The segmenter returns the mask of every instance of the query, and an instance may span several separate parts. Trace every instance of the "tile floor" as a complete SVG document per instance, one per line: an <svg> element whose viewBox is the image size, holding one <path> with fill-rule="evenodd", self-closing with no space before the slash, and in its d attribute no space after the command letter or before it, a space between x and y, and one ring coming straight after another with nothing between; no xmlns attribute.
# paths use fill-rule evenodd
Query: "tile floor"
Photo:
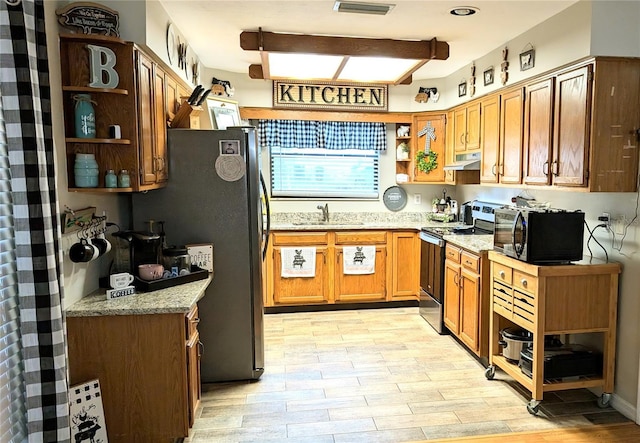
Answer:
<svg viewBox="0 0 640 443"><path fill-rule="evenodd" d="M483 366L450 336L439 336L418 314L418 308L362 310L275 314L265 315L265 373L259 381L204 385L200 413L186 443L218 442L284 442L289 443L400 442L472 435L482 435L629 421L615 410L597 408L595 396L585 389L546 394L539 416L530 416L525 407L531 395L498 369L494 381L486 380Z"/></svg>

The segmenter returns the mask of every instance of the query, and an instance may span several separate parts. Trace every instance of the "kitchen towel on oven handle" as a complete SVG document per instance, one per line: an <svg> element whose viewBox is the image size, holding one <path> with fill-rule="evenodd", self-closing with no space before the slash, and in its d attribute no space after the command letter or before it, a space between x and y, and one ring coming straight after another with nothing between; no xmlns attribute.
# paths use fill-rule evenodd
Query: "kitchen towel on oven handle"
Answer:
<svg viewBox="0 0 640 443"><path fill-rule="evenodd" d="M376 246L345 246L343 249L343 274L375 274L375 268Z"/></svg>
<svg viewBox="0 0 640 443"><path fill-rule="evenodd" d="M281 277L285 278L304 277L315 277L316 259L316 247L284 247L280 249L281 261Z"/></svg>

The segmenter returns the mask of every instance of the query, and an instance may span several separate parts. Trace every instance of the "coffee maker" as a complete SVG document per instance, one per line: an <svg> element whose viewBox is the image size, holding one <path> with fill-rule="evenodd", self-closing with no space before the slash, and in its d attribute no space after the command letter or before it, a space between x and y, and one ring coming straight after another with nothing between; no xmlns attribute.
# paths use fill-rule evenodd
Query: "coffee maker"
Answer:
<svg viewBox="0 0 640 443"><path fill-rule="evenodd" d="M138 277L138 266L141 264L153 264L160 263L161 241L160 235L150 232L125 230L112 233L115 240L114 244L115 256L114 260L111 266L110 274L125 272Z"/></svg>

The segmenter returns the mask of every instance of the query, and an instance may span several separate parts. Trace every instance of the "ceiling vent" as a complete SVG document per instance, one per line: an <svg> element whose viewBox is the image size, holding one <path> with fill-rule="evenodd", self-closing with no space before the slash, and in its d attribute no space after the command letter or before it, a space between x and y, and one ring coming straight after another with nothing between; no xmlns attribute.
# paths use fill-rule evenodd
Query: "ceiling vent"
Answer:
<svg viewBox="0 0 640 443"><path fill-rule="evenodd" d="M388 14L395 4L374 3L361 2L343 1L337 0L334 5L333 10L338 12L357 13L363 14L384 15Z"/></svg>

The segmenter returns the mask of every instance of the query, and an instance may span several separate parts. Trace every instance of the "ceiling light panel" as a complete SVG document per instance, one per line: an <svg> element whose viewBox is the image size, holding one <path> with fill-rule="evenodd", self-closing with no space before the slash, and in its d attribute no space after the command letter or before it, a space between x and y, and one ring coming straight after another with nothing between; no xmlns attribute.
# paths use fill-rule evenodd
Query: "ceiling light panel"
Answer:
<svg viewBox="0 0 640 443"><path fill-rule="evenodd" d="M333 10L338 12L357 13L363 14L382 15L387 15L396 4L372 3L363 2L341 1L340 0L335 2Z"/></svg>
<svg viewBox="0 0 640 443"><path fill-rule="evenodd" d="M412 71L413 67L422 62L420 60L387 58L377 57L350 57L339 75L340 80L372 82L394 82L408 72Z"/></svg>
<svg viewBox="0 0 640 443"><path fill-rule="evenodd" d="M269 53L269 71L272 78L320 79L331 79L341 64L343 56L335 56L311 54L279 53Z"/></svg>

